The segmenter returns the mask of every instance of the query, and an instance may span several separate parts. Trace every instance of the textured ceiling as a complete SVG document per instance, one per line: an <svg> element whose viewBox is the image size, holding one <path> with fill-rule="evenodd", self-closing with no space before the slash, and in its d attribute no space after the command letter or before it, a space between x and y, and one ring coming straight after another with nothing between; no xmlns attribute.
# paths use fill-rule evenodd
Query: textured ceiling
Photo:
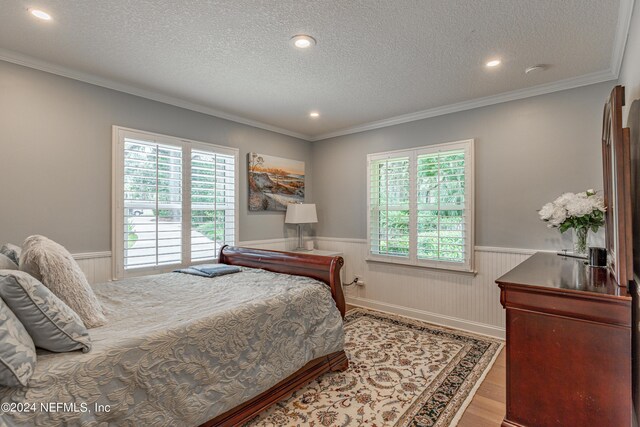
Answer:
<svg viewBox="0 0 640 427"><path fill-rule="evenodd" d="M259 1L75 0L0 0L0 49L113 82L144 90L301 134L311 138L381 120L543 84L611 70L619 11L619 0L353 0L331 1L286 0ZM289 38L299 33L310 34L319 41L314 48L302 51L290 47ZM25 11L31 7L39 7L54 16L51 22L40 22ZM537 63L550 64L548 71L526 76L523 69ZM496 69L486 69L483 64L492 57L501 57L504 64ZM322 117L310 120L307 112L318 109Z"/></svg>

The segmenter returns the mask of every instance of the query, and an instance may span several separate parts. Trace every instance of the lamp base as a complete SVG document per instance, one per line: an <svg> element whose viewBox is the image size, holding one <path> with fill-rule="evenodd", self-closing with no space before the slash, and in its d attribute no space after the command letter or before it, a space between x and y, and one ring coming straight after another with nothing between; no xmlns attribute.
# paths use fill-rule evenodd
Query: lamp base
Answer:
<svg viewBox="0 0 640 427"><path fill-rule="evenodd" d="M296 249L297 250L304 250L303 243L303 226L302 224L298 224L298 245Z"/></svg>
<svg viewBox="0 0 640 427"><path fill-rule="evenodd" d="M297 224L298 232L298 243L296 249L293 251L302 252L309 252L314 250L314 248L309 249L304 245L303 236L303 224Z"/></svg>

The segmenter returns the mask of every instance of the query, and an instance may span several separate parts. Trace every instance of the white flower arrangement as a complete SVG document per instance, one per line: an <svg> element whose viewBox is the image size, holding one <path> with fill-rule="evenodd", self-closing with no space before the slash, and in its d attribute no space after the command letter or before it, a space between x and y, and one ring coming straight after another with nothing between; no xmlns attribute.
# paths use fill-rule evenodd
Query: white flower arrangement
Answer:
<svg viewBox="0 0 640 427"><path fill-rule="evenodd" d="M604 225L604 212L606 211L603 198L597 195L594 190L590 189L585 192L575 194L573 193L564 193L553 202L545 204L539 211L539 215L542 220L548 223L548 228L559 228L559 232L564 232L571 228L591 230L595 233L600 227Z"/></svg>

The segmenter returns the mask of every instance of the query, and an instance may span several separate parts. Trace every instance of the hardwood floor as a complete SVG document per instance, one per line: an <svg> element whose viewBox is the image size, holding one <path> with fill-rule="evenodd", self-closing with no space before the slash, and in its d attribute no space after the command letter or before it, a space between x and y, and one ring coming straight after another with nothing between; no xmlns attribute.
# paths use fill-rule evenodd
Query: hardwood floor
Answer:
<svg viewBox="0 0 640 427"><path fill-rule="evenodd" d="M505 414L506 406L506 362L505 349L503 348L500 354L467 408L457 427L493 427L500 426Z"/></svg>
<svg viewBox="0 0 640 427"><path fill-rule="evenodd" d="M497 359L470 403L459 422L457 427L497 427L501 425L506 409L506 359L505 348L503 348ZM347 311L351 309L351 306L347 305Z"/></svg>

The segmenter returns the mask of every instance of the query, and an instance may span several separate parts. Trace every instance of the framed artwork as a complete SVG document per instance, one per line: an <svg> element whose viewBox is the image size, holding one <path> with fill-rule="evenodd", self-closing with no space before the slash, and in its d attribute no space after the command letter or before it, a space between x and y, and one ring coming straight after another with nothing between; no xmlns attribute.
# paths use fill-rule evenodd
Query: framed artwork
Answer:
<svg viewBox="0 0 640 427"><path fill-rule="evenodd" d="M286 211L288 203L304 203L305 183L304 185L305 169L305 162L256 153L248 153L248 161L249 211Z"/></svg>

